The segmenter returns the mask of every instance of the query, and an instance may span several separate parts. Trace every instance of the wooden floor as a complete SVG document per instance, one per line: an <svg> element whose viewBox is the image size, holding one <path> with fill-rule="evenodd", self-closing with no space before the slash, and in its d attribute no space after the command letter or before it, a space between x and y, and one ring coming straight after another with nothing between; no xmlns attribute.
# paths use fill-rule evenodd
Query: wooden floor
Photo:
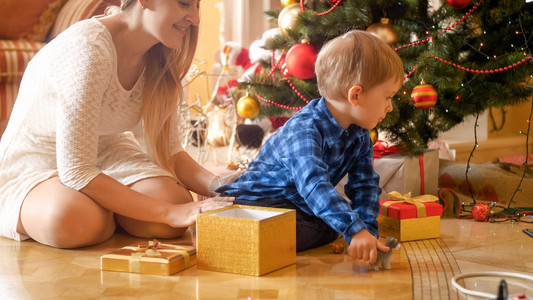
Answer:
<svg viewBox="0 0 533 300"><path fill-rule="evenodd" d="M97 246L74 250L60 250L41 245L33 241L18 242L0 237L0 299L7 299L307 299L468 299L451 285L451 279L454 275L482 271L501 271L533 275L533 239L523 233L522 229L533 225L524 223L483 223L470 220L442 219L441 239L434 239L402 243L401 249L393 251L392 270L369 271L365 265L353 262L343 254L334 254L328 246L299 253L295 264L260 277L256 277L198 270L194 266L172 276L145 275L105 271L100 271L100 256L117 248L139 242L147 242L118 232L109 240ZM473 278L463 283L468 288L495 294L500 278ZM533 297L531 282L511 279L506 279L511 293ZM180 240L168 240L164 242L192 243L190 236Z"/></svg>

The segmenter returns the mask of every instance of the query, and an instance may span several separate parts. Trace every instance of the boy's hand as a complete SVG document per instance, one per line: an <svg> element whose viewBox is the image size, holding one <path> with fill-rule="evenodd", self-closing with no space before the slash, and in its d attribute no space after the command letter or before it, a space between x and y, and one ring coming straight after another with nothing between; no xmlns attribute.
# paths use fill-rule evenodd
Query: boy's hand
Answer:
<svg viewBox="0 0 533 300"><path fill-rule="evenodd" d="M377 258L377 249L385 252L390 250L390 248L386 246L375 237L371 234L365 229L364 229L353 235L350 244L347 248L348 255L355 260L360 260L367 261L370 263L375 263Z"/></svg>

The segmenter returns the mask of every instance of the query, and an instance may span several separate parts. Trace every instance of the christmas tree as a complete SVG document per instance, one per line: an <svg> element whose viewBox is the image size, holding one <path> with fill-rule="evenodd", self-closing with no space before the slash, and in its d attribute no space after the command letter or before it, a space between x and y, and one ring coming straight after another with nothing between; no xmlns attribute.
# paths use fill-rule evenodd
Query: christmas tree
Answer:
<svg viewBox="0 0 533 300"><path fill-rule="evenodd" d="M533 43L533 3L527 3L522 0L480 0L476 2L468 0L451 0L433 5L427 1L403 0L319 0L311 1L283 0L284 8L280 11L267 11L267 15L278 22L280 33L267 40L262 48L273 51L271 57L261 60L261 71L245 77L241 83L253 98L258 99L261 105L259 117L275 117L290 114L304 107L309 100L319 97L313 66L316 53L325 42L352 29L367 30L382 38L394 48L403 60L407 79L393 101L394 109L378 126L377 130L384 133L390 141L415 154L427 147L428 142L438 138L439 133L447 131L463 121L468 116L474 116L491 107L502 107L530 100L533 93L531 79L533 71L532 47Z"/></svg>

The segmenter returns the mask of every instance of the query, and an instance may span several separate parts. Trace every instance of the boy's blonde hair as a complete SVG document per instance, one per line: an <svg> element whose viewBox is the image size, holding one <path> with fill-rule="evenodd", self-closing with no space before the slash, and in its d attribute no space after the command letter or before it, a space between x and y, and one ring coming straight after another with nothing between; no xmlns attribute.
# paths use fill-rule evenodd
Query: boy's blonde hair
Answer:
<svg viewBox="0 0 533 300"><path fill-rule="evenodd" d="M150 154L157 164L169 172L177 179L174 167L175 156L172 156L170 143L171 135L178 131L172 128L171 116L180 109L183 98L183 90L182 81L188 72L193 60L198 40L198 34L199 30L197 26L191 25L183 40L181 48L176 50L168 48L161 43L155 45L146 53L145 70L145 82L143 98L143 115L144 141ZM114 13L127 10L137 3L137 0L122 0L119 10L111 8L107 13Z"/></svg>
<svg viewBox="0 0 533 300"><path fill-rule="evenodd" d="M392 78L402 82L404 77L403 63L395 51L387 44L371 34L367 32L358 30L352 30L327 42L321 49L318 55L315 65L315 70L320 94L326 99L337 100L347 99L348 92L351 87L355 85L360 85L363 89L363 91L367 91L378 85L383 83Z"/></svg>

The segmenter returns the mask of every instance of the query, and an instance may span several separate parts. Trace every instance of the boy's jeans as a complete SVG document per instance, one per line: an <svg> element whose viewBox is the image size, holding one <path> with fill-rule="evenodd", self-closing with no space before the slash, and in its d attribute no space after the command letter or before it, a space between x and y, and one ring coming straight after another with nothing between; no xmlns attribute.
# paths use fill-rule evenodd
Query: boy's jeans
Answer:
<svg viewBox="0 0 533 300"><path fill-rule="evenodd" d="M285 200L262 199L260 200L238 200L236 198L235 204L257 206L259 206L292 209L296 210L296 236L297 252L302 251L318 247L331 242L337 239L339 235L336 231L331 228L321 219L315 216L308 215L295 206L291 201Z"/></svg>

